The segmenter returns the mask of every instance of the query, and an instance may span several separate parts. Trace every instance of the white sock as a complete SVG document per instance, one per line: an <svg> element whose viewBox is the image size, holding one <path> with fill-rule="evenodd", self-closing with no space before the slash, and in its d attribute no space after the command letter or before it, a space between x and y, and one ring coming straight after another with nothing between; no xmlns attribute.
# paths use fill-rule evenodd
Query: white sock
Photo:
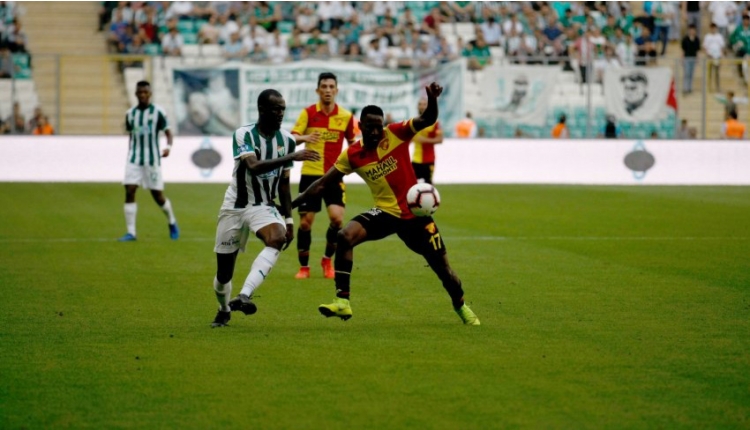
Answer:
<svg viewBox="0 0 750 430"><path fill-rule="evenodd" d="M136 237L136 221L137 207L137 203L124 203L124 210L127 232Z"/></svg>
<svg viewBox="0 0 750 430"><path fill-rule="evenodd" d="M246 279L242 289L240 293L249 296L260 286L275 264L278 258L279 250L269 247L265 247L256 258L253 263L249 274Z"/></svg>
<svg viewBox="0 0 750 430"><path fill-rule="evenodd" d="M171 203L169 199L165 199L165 203L161 207L161 208L164 213L168 218L169 222L170 225L176 223L176 219L173 212L171 205Z"/></svg>
<svg viewBox="0 0 750 430"><path fill-rule="evenodd" d="M231 279L227 284L220 284L216 277L215 277L213 282L213 286L216 294L217 300L220 306L220 310L226 312L230 311L228 304L231 297L232 287Z"/></svg>

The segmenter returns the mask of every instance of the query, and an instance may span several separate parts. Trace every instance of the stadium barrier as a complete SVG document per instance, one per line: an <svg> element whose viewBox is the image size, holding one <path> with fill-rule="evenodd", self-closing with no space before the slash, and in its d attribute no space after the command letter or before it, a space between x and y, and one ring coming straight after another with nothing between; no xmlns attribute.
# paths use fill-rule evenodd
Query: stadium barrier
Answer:
<svg viewBox="0 0 750 430"><path fill-rule="evenodd" d="M524 183L547 184L635 185L750 185L750 143L736 141L618 140L478 139L474 140L448 139L436 148L435 183ZM107 136L13 136L0 139L0 182L122 182L127 152L127 138ZM166 183L228 183L233 167L231 137L176 137L171 156L163 161L163 173ZM296 163L291 177L294 183L299 180L301 163ZM356 175L349 175L348 183L362 183ZM41 155L50 162L40 169L39 160Z"/></svg>

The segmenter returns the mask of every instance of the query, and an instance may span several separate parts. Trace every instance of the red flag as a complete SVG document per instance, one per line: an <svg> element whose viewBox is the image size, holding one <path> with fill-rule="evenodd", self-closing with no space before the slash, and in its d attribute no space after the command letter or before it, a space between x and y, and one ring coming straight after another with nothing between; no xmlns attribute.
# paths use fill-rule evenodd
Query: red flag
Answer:
<svg viewBox="0 0 750 430"><path fill-rule="evenodd" d="M672 107L676 112L677 110L677 102L675 90L675 83L674 78L671 82L670 89L666 103L667 105Z"/></svg>

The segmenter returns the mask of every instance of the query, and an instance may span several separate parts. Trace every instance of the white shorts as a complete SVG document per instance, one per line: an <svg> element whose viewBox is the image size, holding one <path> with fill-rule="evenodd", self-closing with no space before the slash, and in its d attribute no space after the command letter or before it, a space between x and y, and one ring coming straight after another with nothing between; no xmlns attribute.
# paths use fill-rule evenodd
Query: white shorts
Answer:
<svg viewBox="0 0 750 430"><path fill-rule="evenodd" d="M125 172L125 178L123 182L124 185L137 185L146 189L163 191L164 185L160 166L143 166L127 162Z"/></svg>
<svg viewBox="0 0 750 430"><path fill-rule="evenodd" d="M254 234L264 227L276 223L286 228L285 220L274 206L258 205L260 206L250 206L244 209L221 209L219 214L214 252L222 254L230 254L238 250L244 251L250 232Z"/></svg>

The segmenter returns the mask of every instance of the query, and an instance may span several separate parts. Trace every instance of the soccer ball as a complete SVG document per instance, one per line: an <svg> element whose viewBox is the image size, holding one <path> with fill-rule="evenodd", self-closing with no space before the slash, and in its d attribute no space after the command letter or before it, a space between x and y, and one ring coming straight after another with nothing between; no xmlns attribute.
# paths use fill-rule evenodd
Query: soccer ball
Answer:
<svg viewBox="0 0 750 430"><path fill-rule="evenodd" d="M440 204L440 196L436 188L427 183L417 183L408 190L407 195L407 203L412 213L417 216L431 216L436 212Z"/></svg>

